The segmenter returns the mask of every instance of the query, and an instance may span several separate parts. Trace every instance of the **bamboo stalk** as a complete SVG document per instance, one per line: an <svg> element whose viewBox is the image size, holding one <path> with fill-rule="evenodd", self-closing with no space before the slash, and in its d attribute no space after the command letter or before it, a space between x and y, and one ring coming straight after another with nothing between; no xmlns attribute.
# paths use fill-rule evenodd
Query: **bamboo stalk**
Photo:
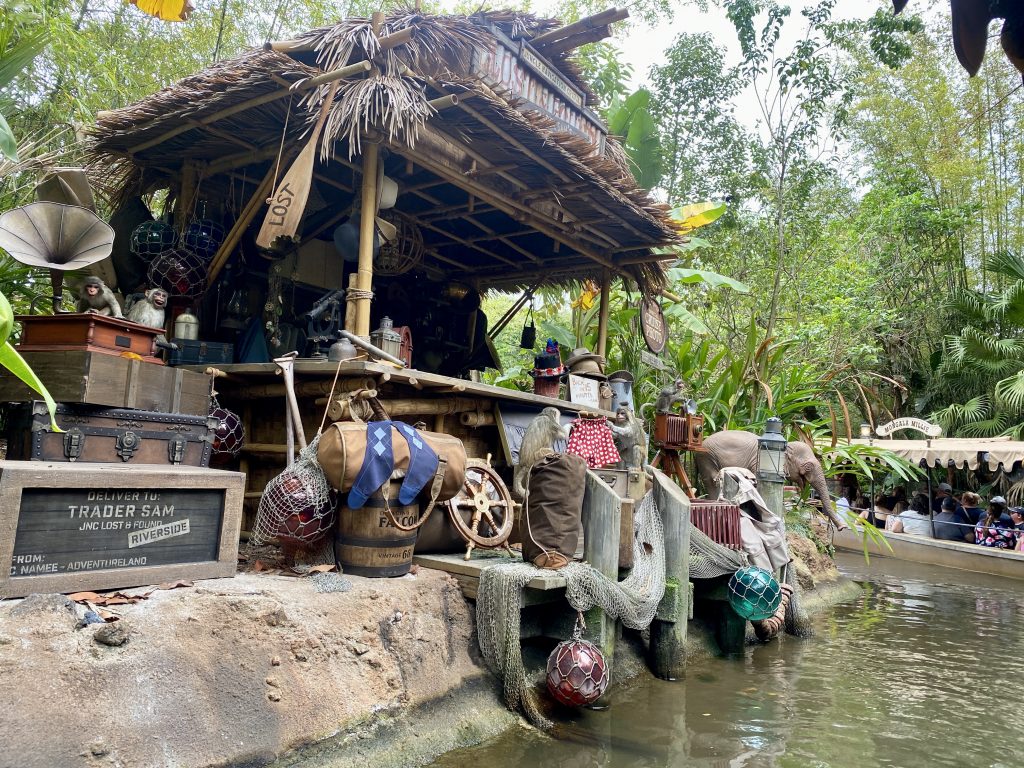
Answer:
<svg viewBox="0 0 1024 768"><path fill-rule="evenodd" d="M279 99L292 94L305 91L323 83L370 71L371 65L369 61L363 61L300 82L292 87L279 89L225 108L203 118L184 123L154 138L144 142L128 150L128 155L133 155L155 146L183 133L197 129L195 123L205 126L247 110Z"/></svg>
<svg viewBox="0 0 1024 768"><path fill-rule="evenodd" d="M615 22L625 20L630 16L627 8L620 9L611 8L564 26L539 35L527 42L538 50L549 44L580 32L595 29Z"/></svg>
<svg viewBox="0 0 1024 768"><path fill-rule="evenodd" d="M362 179L361 186L361 215L360 224L357 275L357 289L364 294L356 298L355 307L355 326L352 330L356 336L368 338L370 331L370 318L371 300L368 295L372 287L373 264L373 243L375 232L375 225L377 192L376 187L378 156L378 147L376 143L364 140L363 145Z"/></svg>
<svg viewBox="0 0 1024 768"><path fill-rule="evenodd" d="M545 46L540 50L543 55L547 57L565 53L586 44L598 42L611 36L612 32L608 25L574 34Z"/></svg>

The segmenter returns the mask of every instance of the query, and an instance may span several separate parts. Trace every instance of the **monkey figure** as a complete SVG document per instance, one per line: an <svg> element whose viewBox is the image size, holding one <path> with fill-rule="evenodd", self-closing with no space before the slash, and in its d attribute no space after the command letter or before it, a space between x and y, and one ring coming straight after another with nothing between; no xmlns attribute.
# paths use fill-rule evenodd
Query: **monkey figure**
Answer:
<svg viewBox="0 0 1024 768"><path fill-rule="evenodd" d="M662 388L655 403L655 409L656 413L670 413L676 405L681 404L685 406L687 402L687 398L684 391L684 384L682 379L676 378L673 383Z"/></svg>
<svg viewBox="0 0 1024 768"><path fill-rule="evenodd" d="M80 288L77 307L77 312L88 312L118 318L122 317L121 308L112 290L106 286L100 277L88 276Z"/></svg>
<svg viewBox="0 0 1024 768"><path fill-rule="evenodd" d="M545 407L538 416L531 421L524 434L520 448L518 462L513 471L513 489L521 499L526 497L526 482L529 472L538 461L548 455L555 452L554 442L567 440L568 436L567 430L560 422L561 413L556 407Z"/></svg>
<svg viewBox="0 0 1024 768"><path fill-rule="evenodd" d="M165 313L168 300L168 293L162 288L151 288L145 292L144 297L135 302L128 311L127 319L145 326L163 329L165 324ZM158 344L166 344L166 339L162 333L156 339Z"/></svg>
<svg viewBox="0 0 1024 768"><path fill-rule="evenodd" d="M643 468L647 463L647 436L644 429L642 420L626 406L621 406L617 409L615 419L608 419L609 427L613 435L613 439L621 457L616 467L621 469L630 468Z"/></svg>

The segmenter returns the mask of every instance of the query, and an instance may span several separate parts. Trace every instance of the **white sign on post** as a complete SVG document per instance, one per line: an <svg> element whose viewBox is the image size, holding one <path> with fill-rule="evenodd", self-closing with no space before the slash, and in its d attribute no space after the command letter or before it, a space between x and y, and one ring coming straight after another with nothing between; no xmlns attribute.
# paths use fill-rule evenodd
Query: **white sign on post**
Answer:
<svg viewBox="0 0 1024 768"><path fill-rule="evenodd" d="M598 409L600 404L599 382L585 377L570 374L568 377L569 384L570 402Z"/></svg>

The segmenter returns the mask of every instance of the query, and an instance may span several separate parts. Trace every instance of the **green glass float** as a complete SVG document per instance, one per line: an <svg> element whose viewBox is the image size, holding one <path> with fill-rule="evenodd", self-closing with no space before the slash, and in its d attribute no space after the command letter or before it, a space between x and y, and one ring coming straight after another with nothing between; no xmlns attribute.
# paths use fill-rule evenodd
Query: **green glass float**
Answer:
<svg viewBox="0 0 1024 768"><path fill-rule="evenodd" d="M728 597L730 605L737 614L746 619L753 621L765 620L773 616L781 601L782 594L780 584L769 571L755 566L749 566L740 569L733 574L728 583Z"/></svg>

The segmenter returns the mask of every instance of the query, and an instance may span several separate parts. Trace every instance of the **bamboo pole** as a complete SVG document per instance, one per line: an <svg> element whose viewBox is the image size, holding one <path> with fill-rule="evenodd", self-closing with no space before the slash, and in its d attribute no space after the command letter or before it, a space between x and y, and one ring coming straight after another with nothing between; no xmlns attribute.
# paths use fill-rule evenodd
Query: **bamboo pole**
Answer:
<svg viewBox="0 0 1024 768"><path fill-rule="evenodd" d="M628 8L619 9L611 8L606 10L537 36L529 41L530 45L539 50L556 41L564 39L574 34L594 29L627 19L629 15Z"/></svg>
<svg viewBox="0 0 1024 768"><path fill-rule="evenodd" d="M373 269L373 243L375 231L376 203L377 195L376 184L379 149L376 143L364 140L361 191L361 212L356 289L361 293L356 297L355 312L355 327L351 331L356 335L368 340L370 331L371 292Z"/></svg>
<svg viewBox="0 0 1024 768"><path fill-rule="evenodd" d="M608 333L608 326L610 306L610 286L612 278L610 270L605 268L602 273L599 313L598 335L597 344L597 354L605 358L606 356Z"/></svg>
<svg viewBox="0 0 1024 768"><path fill-rule="evenodd" d="M183 163L178 194L174 209L174 227L180 231L184 230L185 222L192 210L192 204L195 198L197 190L197 167L193 161L187 161Z"/></svg>
<svg viewBox="0 0 1024 768"><path fill-rule="evenodd" d="M184 122L178 126L152 139L146 141L128 150L128 155L133 155L155 146L183 133L197 129L196 123L203 127L252 108L271 102L292 94L305 91L324 83L369 71L371 67L370 61L363 61L297 83L290 87L277 90L236 104L194 121Z"/></svg>
<svg viewBox="0 0 1024 768"><path fill-rule="evenodd" d="M612 32L608 25L590 30L583 31L557 41L543 47L542 52L544 56L548 57L573 50L583 45L600 41L611 36Z"/></svg>

